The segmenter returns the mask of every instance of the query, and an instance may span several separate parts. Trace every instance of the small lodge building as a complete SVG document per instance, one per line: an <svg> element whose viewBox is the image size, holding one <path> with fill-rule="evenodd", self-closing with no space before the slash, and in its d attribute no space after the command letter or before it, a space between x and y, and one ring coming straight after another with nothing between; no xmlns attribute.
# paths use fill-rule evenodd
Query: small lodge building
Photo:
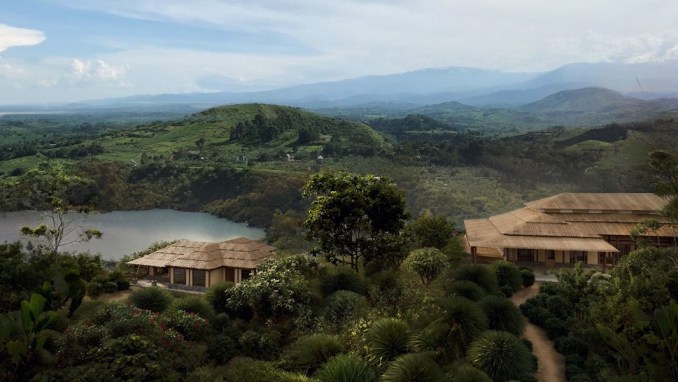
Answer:
<svg viewBox="0 0 678 382"><path fill-rule="evenodd" d="M267 258L275 256L274 248L262 242L241 237L235 239L219 242L180 241L140 258L128 262L128 264L148 267L149 276L160 275L167 275L171 287L197 287L206 288L221 282L227 281L239 283L254 274L257 266Z"/></svg>
<svg viewBox="0 0 678 382"><path fill-rule="evenodd" d="M577 262L605 267L616 265L621 257L636 249L637 243L631 236L631 232L641 222L653 220L659 223L659 228L648 230L639 237L649 244L662 247L675 245L676 230L660 212L667 203L667 199L650 193L564 193L527 203L522 208L485 219L464 220L466 232L464 245L475 261L487 262L502 259L513 262L545 264L548 268L559 264L573 264Z"/></svg>

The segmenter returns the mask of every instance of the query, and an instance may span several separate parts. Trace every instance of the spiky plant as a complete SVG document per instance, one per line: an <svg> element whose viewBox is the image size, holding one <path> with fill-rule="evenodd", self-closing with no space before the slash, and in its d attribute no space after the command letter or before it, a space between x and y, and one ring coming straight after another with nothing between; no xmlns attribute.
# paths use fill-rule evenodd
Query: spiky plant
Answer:
<svg viewBox="0 0 678 382"><path fill-rule="evenodd" d="M492 379L486 374L480 370L469 365L464 365L459 367L452 372L448 374L448 380L451 382L492 382Z"/></svg>
<svg viewBox="0 0 678 382"><path fill-rule="evenodd" d="M369 365L357 356L349 354L343 354L331 358L314 376L319 382L377 382L378 380L376 375Z"/></svg>
<svg viewBox="0 0 678 382"><path fill-rule="evenodd" d="M284 352L283 359L289 368L302 371L311 374L332 357L337 355L342 352L343 348L338 337L327 334L317 333L301 337L289 346Z"/></svg>
<svg viewBox="0 0 678 382"><path fill-rule="evenodd" d="M141 309L149 310L155 312L163 312L168 308L172 301L173 297L167 290L156 287L151 287L149 288L143 288L136 291L130 295L129 300L133 305Z"/></svg>
<svg viewBox="0 0 678 382"><path fill-rule="evenodd" d="M467 358L471 365L483 371L495 381L521 380L522 377L531 373L532 369L532 365L531 354L523 342L517 337L510 333L502 331L487 331L471 344L468 351Z"/></svg>
<svg viewBox="0 0 678 382"><path fill-rule="evenodd" d="M474 301L478 301L486 295L485 291L477 284L474 282L466 280L454 280L449 286L447 292L449 295L453 295L467 298Z"/></svg>
<svg viewBox="0 0 678 382"><path fill-rule="evenodd" d="M519 309L509 300L500 296L486 296L478 302L488 318L488 325L489 329L506 331L518 336L522 334L525 326L525 320Z"/></svg>
<svg viewBox="0 0 678 382"><path fill-rule="evenodd" d="M399 357L389 364L382 377L382 382L438 382L443 380L444 376L440 368L432 358L430 354L422 353L410 353Z"/></svg>
<svg viewBox="0 0 678 382"><path fill-rule="evenodd" d="M398 356L406 353L409 351L411 336L410 328L406 322L402 320L394 318L383 318L374 322L365 333L365 337L367 349L367 359L378 368L381 368Z"/></svg>

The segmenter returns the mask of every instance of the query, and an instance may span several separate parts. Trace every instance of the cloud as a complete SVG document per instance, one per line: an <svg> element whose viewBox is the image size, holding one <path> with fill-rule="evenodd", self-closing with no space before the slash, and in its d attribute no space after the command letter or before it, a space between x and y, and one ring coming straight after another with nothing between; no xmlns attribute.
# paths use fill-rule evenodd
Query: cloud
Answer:
<svg viewBox="0 0 678 382"><path fill-rule="evenodd" d="M25 46L30 46L39 44L46 39L42 31L27 29L13 27L5 24L0 23L0 53L12 47Z"/></svg>
<svg viewBox="0 0 678 382"><path fill-rule="evenodd" d="M83 60L75 58L66 69L65 79L72 83L105 83L120 86L125 85L125 78L127 69L125 65L115 65L109 64L101 60Z"/></svg>

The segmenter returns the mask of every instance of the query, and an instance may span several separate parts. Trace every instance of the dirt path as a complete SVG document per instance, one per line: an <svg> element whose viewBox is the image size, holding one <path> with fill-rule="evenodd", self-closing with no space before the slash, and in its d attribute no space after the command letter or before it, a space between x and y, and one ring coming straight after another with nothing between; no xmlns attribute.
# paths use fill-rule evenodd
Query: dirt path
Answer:
<svg viewBox="0 0 678 382"><path fill-rule="evenodd" d="M552 382L556 382L565 381L564 366L565 362L563 356L554 349L553 344L543 330L527 321L523 336L533 343L533 352L537 359L539 366L536 375L537 381ZM514 304L519 306L539 292L540 283L536 282L532 287L522 289L513 295L511 299Z"/></svg>

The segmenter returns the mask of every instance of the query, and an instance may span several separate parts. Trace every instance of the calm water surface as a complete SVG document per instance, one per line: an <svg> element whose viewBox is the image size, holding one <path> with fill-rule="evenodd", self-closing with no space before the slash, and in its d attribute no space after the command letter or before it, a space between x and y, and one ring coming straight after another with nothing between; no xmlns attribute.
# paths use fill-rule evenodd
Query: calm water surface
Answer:
<svg viewBox="0 0 678 382"><path fill-rule="evenodd" d="M220 219L206 213L184 212L169 210L148 210L144 211L120 211L90 214L81 224L83 228L95 227L104 233L102 239L83 244L75 244L62 248L65 251L88 251L92 253L100 253L104 259L118 259L127 254L144 249L156 241L180 239L199 241L222 241L242 236L252 239L261 239L264 235L264 229L248 227L244 224L232 222L226 219ZM20 240L27 242L27 238L19 233L20 227L26 225L34 226L40 223L41 215L34 211L21 211L0 213L0 242ZM78 221L82 218L76 214L68 214ZM34 238L30 238L34 244L39 241Z"/></svg>

